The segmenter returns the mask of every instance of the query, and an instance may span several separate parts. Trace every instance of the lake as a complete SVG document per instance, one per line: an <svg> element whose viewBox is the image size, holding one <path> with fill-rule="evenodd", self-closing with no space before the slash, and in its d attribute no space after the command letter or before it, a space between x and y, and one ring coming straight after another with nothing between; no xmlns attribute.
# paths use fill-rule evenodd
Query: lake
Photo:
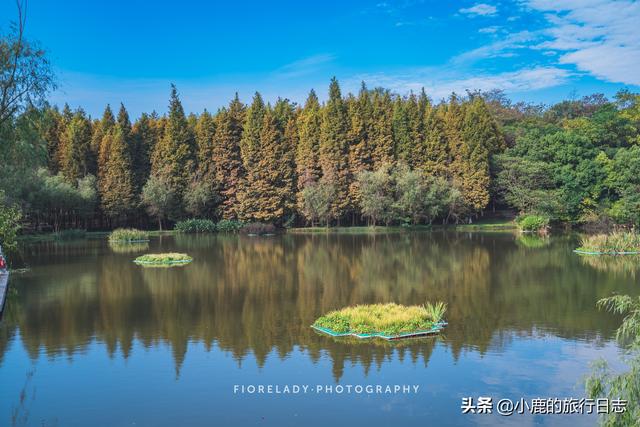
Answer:
<svg viewBox="0 0 640 427"><path fill-rule="evenodd" d="M586 258L572 253L577 238L568 235L544 239L501 232L429 231L409 233L341 234L292 234L269 237L218 235L153 237L149 244L111 247L105 238L23 245L19 262L30 269L12 275L6 309L0 325L0 426L338 426L595 425L596 415L534 415L462 414L462 397L521 400L585 397L582 380L591 362L601 357L615 363L619 350L613 339L621 319L596 310L596 301L615 292L637 295L640 263L629 258ZM309 327L324 312L354 304L380 302L416 304L440 300L447 302L449 325L442 336L394 342L331 338L317 333ZM135 265L131 260L145 252L186 252L195 259L190 265L168 268L151 268Z"/></svg>

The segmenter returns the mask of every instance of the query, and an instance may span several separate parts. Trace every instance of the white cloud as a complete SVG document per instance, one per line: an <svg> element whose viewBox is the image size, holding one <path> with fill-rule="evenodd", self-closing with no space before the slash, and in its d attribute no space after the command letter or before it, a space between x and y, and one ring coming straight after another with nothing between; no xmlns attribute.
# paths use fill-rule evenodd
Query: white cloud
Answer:
<svg viewBox="0 0 640 427"><path fill-rule="evenodd" d="M574 65L578 70L587 72L602 80L627 84L640 85L640 32L638 28L640 21L640 2L631 0L525 0L525 5L528 9L544 13L549 26L542 31L546 40L535 47L539 49L560 52L558 63Z"/></svg>
<svg viewBox="0 0 640 427"><path fill-rule="evenodd" d="M479 33L486 34L494 34L501 28L497 26L488 26L490 27L485 27L478 30Z"/></svg>
<svg viewBox="0 0 640 427"><path fill-rule="evenodd" d="M456 56L450 61L454 64L458 64L485 59L514 56L514 50L528 48L531 42L538 39L539 35L534 32L522 31L521 32L513 33L504 38Z"/></svg>
<svg viewBox="0 0 640 427"><path fill-rule="evenodd" d="M480 3L468 8L463 8L459 9L460 13L472 16L493 16L497 14L497 9L495 6L484 3Z"/></svg>
<svg viewBox="0 0 640 427"><path fill-rule="evenodd" d="M438 71L432 68L418 69L400 74L387 74L383 73L358 75L344 84L348 89L357 88L360 81L365 81L369 87L376 87L380 86L391 89L401 94L405 94L411 91L418 92L424 87L427 93L434 99L440 99L446 97L453 92L463 93L467 90L473 91L478 90L486 91L498 88L508 93L523 92L557 86L565 83L571 75L569 71L556 67L544 67L540 66L495 74L488 74L478 73L472 77L459 77L443 75L438 76Z"/></svg>
<svg viewBox="0 0 640 427"><path fill-rule="evenodd" d="M335 56L330 54L318 54L292 62L283 66L274 72L277 77L286 78L293 78L311 74L317 71L324 66L331 63L335 58Z"/></svg>

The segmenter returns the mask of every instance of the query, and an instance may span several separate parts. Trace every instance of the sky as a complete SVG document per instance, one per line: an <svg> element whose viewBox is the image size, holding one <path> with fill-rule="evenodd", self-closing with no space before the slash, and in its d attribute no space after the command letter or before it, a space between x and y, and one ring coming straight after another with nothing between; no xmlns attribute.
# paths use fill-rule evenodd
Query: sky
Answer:
<svg viewBox="0 0 640 427"><path fill-rule="evenodd" d="M55 71L59 88L50 96L51 103L81 106L94 117L100 116L107 103L117 106L122 101L132 116L155 110L161 114L167 109L170 82L176 84L186 111L218 110L238 92L242 100L248 103L256 90L268 100L273 101L279 96L302 104L312 87L325 100L330 77L337 76L344 93L357 91L362 80L370 87L382 86L402 95L424 88L436 102L454 91L502 89L512 99L546 104L599 92L611 97L622 88L640 92L640 1L630 0L460 0L238 1L144 1L28 0L26 34L30 40L37 40L47 51ZM15 0L0 0L0 29L5 32L16 15Z"/></svg>

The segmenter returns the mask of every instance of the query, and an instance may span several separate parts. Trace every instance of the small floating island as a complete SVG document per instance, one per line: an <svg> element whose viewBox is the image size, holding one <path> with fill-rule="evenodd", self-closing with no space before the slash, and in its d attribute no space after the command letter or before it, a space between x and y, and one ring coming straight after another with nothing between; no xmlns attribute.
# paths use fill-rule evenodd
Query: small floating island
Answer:
<svg viewBox="0 0 640 427"><path fill-rule="evenodd" d="M110 243L117 244L140 243L149 242L149 233L145 231L140 230L131 228L118 228L111 232L108 239Z"/></svg>
<svg viewBox="0 0 640 427"><path fill-rule="evenodd" d="M316 320L312 327L318 331L335 337L346 336L354 336L358 338L382 338L388 340L416 337L437 334L447 325L443 318L446 308L446 303L439 302L435 304L428 303L423 306L408 306L392 303L382 304L360 305L330 312Z"/></svg>
<svg viewBox="0 0 640 427"><path fill-rule="evenodd" d="M633 232L615 232L610 234L600 234L588 236L581 239L581 246L573 251L582 255L640 255L640 234Z"/></svg>
<svg viewBox="0 0 640 427"><path fill-rule="evenodd" d="M159 266L164 267L171 266L184 265L190 263L193 259L186 254L180 253L161 253L157 254L146 254L136 258L134 261L137 264L145 266Z"/></svg>

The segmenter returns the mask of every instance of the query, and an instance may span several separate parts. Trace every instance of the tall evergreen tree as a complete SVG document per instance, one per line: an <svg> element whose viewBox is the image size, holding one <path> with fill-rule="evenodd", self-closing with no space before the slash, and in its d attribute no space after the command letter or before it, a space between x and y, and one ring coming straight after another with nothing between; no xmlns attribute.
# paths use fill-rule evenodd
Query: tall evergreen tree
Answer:
<svg viewBox="0 0 640 427"><path fill-rule="evenodd" d="M449 176L449 165L451 161L449 154L449 148L445 124L444 112L447 108L434 106L428 107L424 114L424 138L421 144L416 147L417 151L414 155L414 159L413 166L422 170L428 175L433 176L439 176L445 178Z"/></svg>
<svg viewBox="0 0 640 427"><path fill-rule="evenodd" d="M309 185L318 181L322 173L319 163L319 152L321 123L322 119L321 112L321 108L315 91L311 90L304 106L297 119L298 139L295 157L297 181L297 204L299 209L302 210L304 203L302 195L303 190Z"/></svg>
<svg viewBox="0 0 640 427"><path fill-rule="evenodd" d="M67 181L75 185L79 179L85 176L89 173L89 168L90 148L92 132L90 120L86 116L82 109L78 109L66 127L64 135L64 143L61 170Z"/></svg>
<svg viewBox="0 0 640 427"><path fill-rule="evenodd" d="M100 168L101 163L104 168L108 152L103 145L103 138L115 124L115 118L109 104L107 104L103 113L102 119L95 123L93 127L93 131L91 143L91 151L96 162L93 166L94 173L99 176L97 172Z"/></svg>
<svg viewBox="0 0 640 427"><path fill-rule="evenodd" d="M139 196L145 183L149 177L151 170L151 162L150 158L155 146L159 139L159 134L156 122L153 117L143 113L133 126L131 133L131 158L133 173L134 193Z"/></svg>
<svg viewBox="0 0 640 427"><path fill-rule="evenodd" d="M220 110L215 118L215 125L216 129L213 150L213 159L217 188L217 193L221 196L220 215L225 219L237 219L239 213L238 192L241 180L244 173L241 156L240 143L243 131L242 124L244 120L245 108L236 95L227 108Z"/></svg>
<svg viewBox="0 0 640 427"><path fill-rule="evenodd" d="M260 142L256 167L247 172L247 180L249 184L246 189L246 195L247 199L243 200L242 215L244 220L252 220L268 222L279 222L284 218L287 204L287 198L291 193L291 188L293 180L293 170L290 158L291 152L285 142L284 136L278 128L278 123L273 110L266 109L260 133Z"/></svg>
<svg viewBox="0 0 640 427"><path fill-rule="evenodd" d="M348 211L350 204L348 196L349 175L348 156L348 120L346 108L340 92L338 81L333 77L329 89L329 98L323 111L319 152L319 160L322 170L324 181L331 184L335 190L335 198L331 206L331 216L339 221Z"/></svg>
<svg viewBox="0 0 640 427"><path fill-rule="evenodd" d="M349 195L353 207L357 209L360 205L360 182L355 178L362 172L371 169L371 152L369 144L369 128L371 124L372 107L369 93L363 81L357 99L350 95L347 101L347 108L349 120L349 129L348 133L349 149L349 168L350 172Z"/></svg>
<svg viewBox="0 0 640 427"><path fill-rule="evenodd" d="M132 211L135 206L135 199L133 181L133 171L130 156L130 151L125 139L125 133L122 128L120 122L114 127L104 137L111 140L106 144L109 148L109 153L104 170L100 173L101 179L99 186L101 205L103 212L110 218L114 220L123 219Z"/></svg>
<svg viewBox="0 0 640 427"><path fill-rule="evenodd" d="M247 110L243 127L243 133L240 146L244 166L247 171L253 168L258 161L257 156L259 150L261 129L264 121L264 115L266 111L266 107L260 93L256 91L252 103Z"/></svg>
<svg viewBox="0 0 640 427"><path fill-rule="evenodd" d="M371 147L371 153L373 169L377 169L383 165L390 165L394 163L395 159L395 151L393 133L393 103L390 95L388 91L379 89L373 92L371 125L369 127L369 143Z"/></svg>
<svg viewBox="0 0 640 427"><path fill-rule="evenodd" d="M152 174L167 174L166 181L170 183L172 192L177 195L178 199L182 197L189 183L195 167L195 140L187 121L182 105L179 99L176 87L172 83L169 109L169 113L167 117L163 135L154 150L152 158ZM179 217L182 210L177 202L172 216Z"/></svg>

